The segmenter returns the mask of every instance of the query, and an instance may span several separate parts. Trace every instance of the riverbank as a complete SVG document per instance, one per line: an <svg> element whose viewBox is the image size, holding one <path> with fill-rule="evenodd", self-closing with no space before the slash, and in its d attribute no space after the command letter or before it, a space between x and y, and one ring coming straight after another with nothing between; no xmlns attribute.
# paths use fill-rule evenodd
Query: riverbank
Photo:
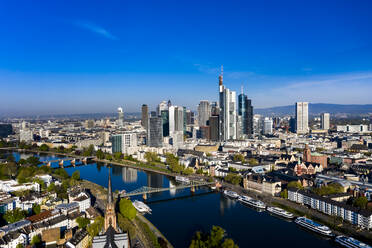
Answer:
<svg viewBox="0 0 372 248"><path fill-rule="evenodd" d="M253 197L262 201L267 205L277 206L286 210L298 216L306 216L313 220L329 227L333 230L335 234L339 235L343 235L352 236L357 239L364 242L372 244L372 231L357 229L355 225L340 220L334 216L329 216L303 205L298 204L285 199L257 192L244 189L241 187L230 184L224 183L224 186L242 195L247 195Z"/></svg>
<svg viewBox="0 0 372 248"><path fill-rule="evenodd" d="M130 237L133 239L132 242L138 241L146 247L156 247L153 243L158 244L159 238L165 242L168 248L173 248L172 244L168 240L147 218L139 213L137 213L137 217L131 222L133 226L137 229L135 233L135 237ZM93 195L96 199L97 206L102 210L104 209L107 198L107 189L102 186L87 180L81 180L81 186L89 190ZM118 197L115 193L113 197Z"/></svg>

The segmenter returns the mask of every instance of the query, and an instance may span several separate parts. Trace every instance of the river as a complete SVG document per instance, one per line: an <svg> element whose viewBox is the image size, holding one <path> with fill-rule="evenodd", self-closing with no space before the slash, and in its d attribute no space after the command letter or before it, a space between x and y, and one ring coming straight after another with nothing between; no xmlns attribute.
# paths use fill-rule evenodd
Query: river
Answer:
<svg viewBox="0 0 372 248"><path fill-rule="evenodd" d="M333 242L311 232L302 229L292 222L273 216L264 211L260 212L242 205L236 201L225 198L221 193L211 192L208 188L201 188L192 194L189 189L173 190L150 195L147 201L152 210L152 214L146 216L167 238L175 247L180 248L188 247L194 233L199 230L209 231L213 225L218 225L225 229L230 237L241 247L279 247L324 248L336 246ZM144 186L157 187L168 187L176 184L173 179L162 175L124 167L112 166L112 184L113 190L124 190L128 192ZM79 169L81 178L85 179L106 187L108 182L108 168L94 163L86 166L65 169L70 174ZM40 156L40 160L55 160L56 156ZM17 160L21 157L26 157L31 155L14 153ZM52 164L54 168L58 164Z"/></svg>

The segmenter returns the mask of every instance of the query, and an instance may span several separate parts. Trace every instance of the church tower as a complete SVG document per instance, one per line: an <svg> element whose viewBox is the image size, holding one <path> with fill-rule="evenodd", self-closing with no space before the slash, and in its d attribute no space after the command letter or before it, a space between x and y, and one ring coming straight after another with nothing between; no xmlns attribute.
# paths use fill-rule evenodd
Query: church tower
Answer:
<svg viewBox="0 0 372 248"><path fill-rule="evenodd" d="M105 213L105 219L104 224L105 232L111 225L117 232L117 220L115 212L115 204L113 200L112 186L111 183L111 169L112 168L108 167L109 172L108 189L107 203Z"/></svg>

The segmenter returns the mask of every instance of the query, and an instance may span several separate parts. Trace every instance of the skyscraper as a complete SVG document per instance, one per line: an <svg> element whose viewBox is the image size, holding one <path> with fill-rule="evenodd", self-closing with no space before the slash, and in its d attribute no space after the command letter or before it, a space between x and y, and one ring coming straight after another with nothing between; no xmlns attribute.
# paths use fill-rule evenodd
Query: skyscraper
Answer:
<svg viewBox="0 0 372 248"><path fill-rule="evenodd" d="M123 110L120 106L118 109L118 125L119 127L123 127L124 125L124 115Z"/></svg>
<svg viewBox="0 0 372 248"><path fill-rule="evenodd" d="M267 117L265 117L263 123L263 134L272 134L273 130L273 120L271 118Z"/></svg>
<svg viewBox="0 0 372 248"><path fill-rule="evenodd" d="M147 138L147 142L148 146L153 147L162 147L163 143L163 135L162 122L162 118L156 115L155 111L154 113L152 113L149 119L149 128Z"/></svg>
<svg viewBox="0 0 372 248"><path fill-rule="evenodd" d="M322 113L321 116L321 129L325 130L329 130L330 126L330 114L328 113Z"/></svg>
<svg viewBox="0 0 372 248"><path fill-rule="evenodd" d="M237 130L236 127L237 122L236 121L237 112L236 111L236 91L231 91L227 88L224 87L223 82L223 67L221 67L221 74L219 77L219 92L220 116L220 139L224 141L236 139Z"/></svg>
<svg viewBox="0 0 372 248"><path fill-rule="evenodd" d="M253 133L253 108L251 104L251 100L243 93L243 89L242 88L242 92L238 97L238 115L241 116L241 121L240 125L241 129L241 134L245 137L250 137Z"/></svg>
<svg viewBox="0 0 372 248"><path fill-rule="evenodd" d="M308 121L308 102L296 102L296 125L296 132L299 134L304 134L309 132Z"/></svg>
<svg viewBox="0 0 372 248"><path fill-rule="evenodd" d="M161 111L161 115L163 130L163 137L165 137L169 136L169 111L167 110L163 110Z"/></svg>
<svg viewBox="0 0 372 248"><path fill-rule="evenodd" d="M205 100L201 100L198 106L198 123L199 127L207 126L207 120L208 122L210 115L211 117L211 107L209 101Z"/></svg>
<svg viewBox="0 0 372 248"><path fill-rule="evenodd" d="M143 126L146 131L148 127L148 106L145 104L143 104L142 107L142 117L141 122L142 128Z"/></svg>
<svg viewBox="0 0 372 248"><path fill-rule="evenodd" d="M168 110L169 107L167 101L162 101L162 103L161 101L157 107L156 111L158 116L162 114L160 113L165 110Z"/></svg>

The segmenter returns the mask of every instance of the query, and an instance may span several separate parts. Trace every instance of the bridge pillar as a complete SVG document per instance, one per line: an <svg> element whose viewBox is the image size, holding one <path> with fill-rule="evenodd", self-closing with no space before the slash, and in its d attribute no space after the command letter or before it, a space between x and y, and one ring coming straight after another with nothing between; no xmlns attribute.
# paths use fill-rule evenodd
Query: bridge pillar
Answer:
<svg viewBox="0 0 372 248"><path fill-rule="evenodd" d="M146 200L147 200L147 194L145 192L143 195L143 199Z"/></svg>
<svg viewBox="0 0 372 248"><path fill-rule="evenodd" d="M51 162L48 162L46 165L49 167L51 167Z"/></svg>
<svg viewBox="0 0 372 248"><path fill-rule="evenodd" d="M85 165L87 162L87 158L86 157L82 159L82 161Z"/></svg>
<svg viewBox="0 0 372 248"><path fill-rule="evenodd" d="M71 164L74 166L75 166L76 160L75 158L71 160Z"/></svg>

